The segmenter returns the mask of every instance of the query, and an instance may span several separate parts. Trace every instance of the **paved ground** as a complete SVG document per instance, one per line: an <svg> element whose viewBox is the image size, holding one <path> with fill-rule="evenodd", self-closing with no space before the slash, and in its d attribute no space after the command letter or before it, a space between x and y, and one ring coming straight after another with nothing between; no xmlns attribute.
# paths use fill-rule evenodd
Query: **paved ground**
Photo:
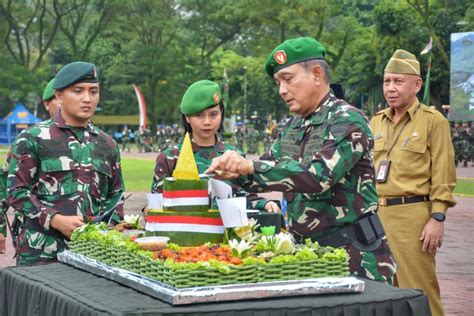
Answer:
<svg viewBox="0 0 474 316"><path fill-rule="evenodd" d="M445 227L445 239L443 247L438 252L437 259L438 275L442 293L442 298L445 309L446 315L467 316L474 315L474 252L471 245L474 238L474 234L472 228L474 221L474 210L472 206L474 203L474 198L456 197L458 204L449 211ZM141 209L146 203L146 193L140 192L132 195L125 203L126 213L131 214L139 213ZM0 256L0 268L14 265L13 252L10 240L7 240L7 253ZM474 178L474 167L465 168L461 167L456 169L458 177L465 178ZM153 159L157 154L140 154L145 159ZM280 194L270 194L274 198L278 198Z"/></svg>

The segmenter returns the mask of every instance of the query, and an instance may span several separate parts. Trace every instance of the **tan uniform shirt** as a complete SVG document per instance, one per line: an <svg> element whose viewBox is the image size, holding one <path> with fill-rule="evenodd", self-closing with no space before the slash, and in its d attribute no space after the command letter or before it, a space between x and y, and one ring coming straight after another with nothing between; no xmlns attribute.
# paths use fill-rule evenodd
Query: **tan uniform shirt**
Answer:
<svg viewBox="0 0 474 316"><path fill-rule="evenodd" d="M374 138L374 157L376 173L382 160L390 160L391 164L386 183L377 183L376 187L379 197L429 195L432 202L432 212L440 212L445 213L448 207L453 207L456 203L452 195L456 182L454 154L450 133L449 123L437 110L431 109L416 100L396 125L393 119L393 110L389 108L379 112L372 118L371 122ZM391 145L393 145L392 149L388 152Z"/></svg>

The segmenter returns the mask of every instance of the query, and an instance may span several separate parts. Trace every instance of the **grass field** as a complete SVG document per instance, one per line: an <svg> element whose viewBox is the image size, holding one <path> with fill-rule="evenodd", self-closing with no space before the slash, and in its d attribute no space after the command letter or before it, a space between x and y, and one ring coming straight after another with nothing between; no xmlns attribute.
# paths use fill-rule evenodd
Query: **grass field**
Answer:
<svg viewBox="0 0 474 316"><path fill-rule="evenodd" d="M154 160L150 160L127 158L122 158L122 169L125 185L126 191L131 192L146 192L150 191L152 181L155 162ZM0 154L0 167L3 166L4 156Z"/></svg>
<svg viewBox="0 0 474 316"><path fill-rule="evenodd" d="M155 161L153 160L126 158L122 158L122 169L125 183L126 191L131 192L148 192L151 186ZM454 194L457 195L470 197L474 197L474 179L461 178L463 179L458 179ZM4 155L0 154L0 166L3 165Z"/></svg>
<svg viewBox="0 0 474 316"><path fill-rule="evenodd" d="M458 179L454 193L456 195L464 196L469 197L474 197L474 179Z"/></svg>
<svg viewBox="0 0 474 316"><path fill-rule="evenodd" d="M154 160L150 160L127 158L122 158L122 170L125 184L125 188L127 192L149 192L151 187L153 177L153 173L155 162Z"/></svg>

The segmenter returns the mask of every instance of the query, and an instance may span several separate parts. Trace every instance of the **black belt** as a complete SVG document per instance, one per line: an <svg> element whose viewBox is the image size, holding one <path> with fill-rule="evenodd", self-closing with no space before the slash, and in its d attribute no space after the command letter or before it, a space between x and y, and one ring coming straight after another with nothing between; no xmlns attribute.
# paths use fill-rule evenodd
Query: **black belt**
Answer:
<svg viewBox="0 0 474 316"><path fill-rule="evenodd" d="M379 197L378 200L378 204L382 206L389 206L405 204L416 203L423 202L431 200L430 199L428 195L423 195L425 196L406 196L389 198L387 197Z"/></svg>
<svg viewBox="0 0 474 316"><path fill-rule="evenodd" d="M358 239L355 232L354 226L350 226L346 226L339 229L337 231L323 237L316 238L312 238L313 240L318 242L320 246L342 247Z"/></svg>
<svg viewBox="0 0 474 316"><path fill-rule="evenodd" d="M358 249L362 251L373 251L379 247L385 234L383 227L376 213L372 213L364 216L351 225L347 225L339 228L335 231L325 236L311 239L318 242L320 246L342 247L346 245L351 244Z"/></svg>

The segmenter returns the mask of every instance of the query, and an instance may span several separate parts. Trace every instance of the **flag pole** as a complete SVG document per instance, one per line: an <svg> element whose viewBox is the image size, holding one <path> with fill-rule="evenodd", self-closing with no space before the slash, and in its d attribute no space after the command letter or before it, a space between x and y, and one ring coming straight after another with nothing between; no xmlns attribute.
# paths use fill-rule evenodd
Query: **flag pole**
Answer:
<svg viewBox="0 0 474 316"><path fill-rule="evenodd" d="M432 63L432 37L430 37L430 41L429 42L426 46L421 52L420 55L428 54L428 57L427 72L424 91L423 98L423 103L428 106L430 105L430 79Z"/></svg>
<svg viewBox="0 0 474 316"><path fill-rule="evenodd" d="M424 92L423 99L423 103L428 106L429 106L430 102L430 78L432 63L431 65L432 58L432 54L430 50L428 57L427 73L426 78Z"/></svg>
<svg viewBox="0 0 474 316"><path fill-rule="evenodd" d="M147 121L147 110L145 100L143 94L136 84L133 84L133 87L137 96L139 113L139 126L143 128L144 130L146 129Z"/></svg>
<svg viewBox="0 0 474 316"><path fill-rule="evenodd" d="M229 102L229 86L227 72L225 67L224 69L223 75L222 90L223 94L222 96L222 100L225 108L228 110Z"/></svg>

